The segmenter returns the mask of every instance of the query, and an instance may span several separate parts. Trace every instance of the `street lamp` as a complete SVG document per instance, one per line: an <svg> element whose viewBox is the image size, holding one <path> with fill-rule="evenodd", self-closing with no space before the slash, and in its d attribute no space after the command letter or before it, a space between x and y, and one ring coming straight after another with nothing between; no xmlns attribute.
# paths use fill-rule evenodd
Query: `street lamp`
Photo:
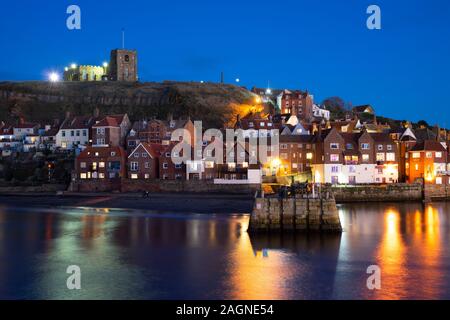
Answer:
<svg viewBox="0 0 450 320"><path fill-rule="evenodd" d="M59 76L60 75L55 72L51 72L48 77L49 81L52 82L58 82L60 78Z"/></svg>

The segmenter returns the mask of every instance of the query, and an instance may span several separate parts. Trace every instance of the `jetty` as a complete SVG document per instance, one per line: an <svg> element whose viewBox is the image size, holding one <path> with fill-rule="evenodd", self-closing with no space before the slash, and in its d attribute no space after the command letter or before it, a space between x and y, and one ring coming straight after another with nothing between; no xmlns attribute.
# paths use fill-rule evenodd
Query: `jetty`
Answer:
<svg viewBox="0 0 450 320"><path fill-rule="evenodd" d="M304 184L300 185L280 188L280 191L276 194L265 196L263 191L256 195L248 229L249 232L323 232L338 233L342 232L342 228L334 196L330 188L317 184Z"/></svg>

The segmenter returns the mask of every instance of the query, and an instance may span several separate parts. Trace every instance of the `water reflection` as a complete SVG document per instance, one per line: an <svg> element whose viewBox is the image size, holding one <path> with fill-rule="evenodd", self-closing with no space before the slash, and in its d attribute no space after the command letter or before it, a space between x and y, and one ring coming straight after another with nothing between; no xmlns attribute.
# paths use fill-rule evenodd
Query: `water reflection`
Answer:
<svg viewBox="0 0 450 320"><path fill-rule="evenodd" d="M450 281L449 216L449 204L434 204L425 207L418 203L403 204L356 204L339 206L340 214L345 232L341 235L251 235L247 233L249 215L198 215L150 214L143 212L101 209L75 208L52 210L0 207L0 298L91 299L129 298L140 299L359 299L450 298L448 285ZM82 291L68 291L65 286L67 266L73 264L80 265L83 274ZM382 290L372 292L366 288L367 266L378 264L382 272Z"/></svg>

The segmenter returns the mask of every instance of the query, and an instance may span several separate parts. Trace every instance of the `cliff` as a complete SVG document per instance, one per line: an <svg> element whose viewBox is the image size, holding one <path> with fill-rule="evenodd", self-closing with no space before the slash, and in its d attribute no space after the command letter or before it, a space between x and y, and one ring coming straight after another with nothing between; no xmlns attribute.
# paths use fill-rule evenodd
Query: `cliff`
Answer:
<svg viewBox="0 0 450 320"><path fill-rule="evenodd" d="M97 107L101 114L128 113L133 120L154 117L165 120L170 113L175 118L189 116L193 119L203 120L204 126L222 127L224 123L229 124L235 120L237 114L244 115L255 108L255 96L249 91L244 88L232 85L215 83L181 82L143 83L108 82L66 82L54 83L38 81L31 82L0 82L0 120L14 121L23 116L28 121L42 122L64 117L67 112L74 114L92 114Z"/></svg>

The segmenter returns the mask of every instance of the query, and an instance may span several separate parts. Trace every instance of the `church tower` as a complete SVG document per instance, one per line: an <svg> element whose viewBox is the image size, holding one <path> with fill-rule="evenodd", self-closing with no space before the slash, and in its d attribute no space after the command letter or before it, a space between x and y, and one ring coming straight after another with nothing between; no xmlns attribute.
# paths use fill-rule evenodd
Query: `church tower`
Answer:
<svg viewBox="0 0 450 320"><path fill-rule="evenodd" d="M136 50L119 49L115 49L111 51L109 70L109 77L108 77L110 81L127 81L134 82L138 80L137 71L137 54Z"/></svg>

